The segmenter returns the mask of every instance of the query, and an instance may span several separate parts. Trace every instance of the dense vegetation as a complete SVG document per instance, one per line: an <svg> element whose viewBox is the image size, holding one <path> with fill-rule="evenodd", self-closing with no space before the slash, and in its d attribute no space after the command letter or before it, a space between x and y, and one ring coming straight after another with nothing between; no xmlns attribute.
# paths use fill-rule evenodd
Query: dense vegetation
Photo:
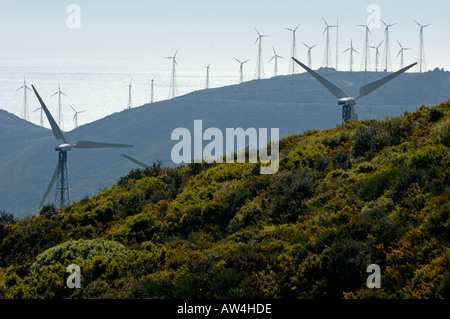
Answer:
<svg viewBox="0 0 450 319"><path fill-rule="evenodd" d="M362 298L450 298L450 292L450 151L450 101L430 108L422 106L414 112L382 121L351 122L331 130L307 132L301 135L292 135L280 141L280 169L275 175L259 175L259 164L194 164L176 168L165 167L158 161L146 170L132 170L113 186L59 211L52 206L45 206L38 216L18 220L6 212L0 213L0 297L5 298ZM67 266L73 262L81 267L82 289L66 288ZM369 289L366 285L368 264L378 264L381 268L381 289Z"/></svg>

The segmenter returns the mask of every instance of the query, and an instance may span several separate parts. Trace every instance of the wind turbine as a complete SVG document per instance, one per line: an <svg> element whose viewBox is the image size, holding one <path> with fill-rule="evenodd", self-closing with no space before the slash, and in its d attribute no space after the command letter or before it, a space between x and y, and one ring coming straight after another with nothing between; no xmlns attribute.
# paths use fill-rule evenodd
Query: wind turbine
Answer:
<svg viewBox="0 0 450 319"><path fill-rule="evenodd" d="M342 123L344 124L350 120L357 120L357 114L354 110L354 106L357 100L367 95L388 82L417 64L418 63L414 63L407 66L394 73L360 87L359 91L359 95L356 97L352 97L348 96L345 92L299 61L297 59L293 58L295 62L301 66L309 73L314 77L324 86L336 97L338 98L338 105L342 105Z"/></svg>
<svg viewBox="0 0 450 319"><path fill-rule="evenodd" d="M284 58L281 56L279 56L276 52L274 47L271 48L273 48L274 56L267 62L272 62L270 61L274 60L274 76L277 76L278 70L278 58Z"/></svg>
<svg viewBox="0 0 450 319"><path fill-rule="evenodd" d="M300 25L300 24L293 28L284 28L287 30L291 32L292 32L292 41L291 56L296 58L297 57L296 52L296 33L297 29ZM296 65L292 59L291 62L289 66L289 70L290 70L292 74L295 74L297 70Z"/></svg>
<svg viewBox="0 0 450 319"><path fill-rule="evenodd" d="M407 50L411 50L411 48L404 48L398 40L397 41L400 47L400 49L397 55L397 58L400 54L400 68L403 68L404 62L404 51Z"/></svg>
<svg viewBox="0 0 450 319"><path fill-rule="evenodd" d="M28 121L29 120L27 104L27 90L32 90L27 86L26 81L24 77L24 82L23 86L22 86L15 91L18 91L22 89L24 90L23 104L22 111L22 117L23 119Z"/></svg>
<svg viewBox="0 0 450 319"><path fill-rule="evenodd" d="M364 69L365 72L370 71L370 61L369 42L369 35L371 35L370 29L369 29L368 25L357 25L365 28L365 38L362 61L361 66L361 71L363 71Z"/></svg>
<svg viewBox="0 0 450 319"><path fill-rule="evenodd" d="M308 67L311 68L312 68L312 61L311 50L316 46L318 45L316 44L312 46L309 46L306 44L302 42L308 49L307 53ZM293 62L295 61L293 60L292 60Z"/></svg>
<svg viewBox="0 0 450 319"><path fill-rule="evenodd" d="M331 56L330 41L329 31L331 27L336 27L336 25L328 25L324 18L322 18L326 26L324 30L322 35L326 33L325 52L324 50L323 66L325 66L327 68L331 68L332 66Z"/></svg>
<svg viewBox="0 0 450 319"><path fill-rule="evenodd" d="M205 67L206 69L206 80L205 89L209 89L209 74L210 64L209 64Z"/></svg>
<svg viewBox="0 0 450 319"><path fill-rule="evenodd" d="M176 68L178 65L176 61L176 57L178 50L178 48L172 57L164 57L167 59L172 59L172 70L170 88L169 97L173 98L177 95L176 78Z"/></svg>
<svg viewBox="0 0 450 319"><path fill-rule="evenodd" d="M337 18L336 29L336 58L335 69L337 72L338 68L338 54L339 56L338 47L338 42L339 44L338 39L338 20Z"/></svg>
<svg viewBox="0 0 450 319"><path fill-rule="evenodd" d="M73 120L75 124L75 128L79 127L78 126L78 114L81 113L85 112L84 110L80 111L78 111L71 105L69 105L74 112L74 115Z"/></svg>
<svg viewBox="0 0 450 319"><path fill-rule="evenodd" d="M254 76L258 79L261 79L263 76L264 78L263 60L262 55L262 39L263 37L267 37L267 35L263 35L259 33L259 31L255 28L256 33L257 31L258 36L255 42L255 45L258 41L258 52L257 57L256 76Z"/></svg>
<svg viewBox="0 0 450 319"><path fill-rule="evenodd" d="M423 29L431 24L422 25L416 21L414 20L420 27L419 36L419 48L417 60L418 62L418 66L417 65L416 69L418 68L420 73L423 71L421 70L426 70L425 59L424 43L423 38Z"/></svg>
<svg viewBox="0 0 450 319"><path fill-rule="evenodd" d="M385 26L385 30L384 34L385 36L384 43L385 41L384 51L384 55L383 59L384 63L384 71L385 71L389 72L391 69L390 52L389 39L389 28L397 23L389 24L385 23L382 19L381 21Z"/></svg>
<svg viewBox="0 0 450 319"><path fill-rule="evenodd" d="M350 55L349 70L351 72L353 72L353 52L360 53L353 48L352 39L351 40L351 46L347 49L342 52L344 53L348 51L350 51Z"/></svg>
<svg viewBox="0 0 450 319"><path fill-rule="evenodd" d="M128 87L128 109L131 109L132 107L132 79L131 79L129 84Z"/></svg>
<svg viewBox="0 0 450 319"><path fill-rule="evenodd" d="M67 96L64 92L62 92L60 88L60 84L58 81L58 91L53 94L52 97L57 94L58 94L58 121L57 123L60 128L63 129L62 114L62 108L61 97L62 95Z"/></svg>
<svg viewBox="0 0 450 319"><path fill-rule="evenodd" d="M133 145L104 143L85 141L79 141L75 144L69 144L63 133L57 124L43 101L33 85L32 86L33 90L50 124L53 134L56 139L64 141L54 149L59 152L59 156L58 163L53 175L40 204L39 208L41 208L55 182L57 182L56 189L55 201L58 207L62 207L69 204L69 194L67 168L67 152L74 148L84 149L99 148L133 147Z"/></svg>
<svg viewBox="0 0 450 319"><path fill-rule="evenodd" d="M375 49L376 53L375 51L375 71L378 72L379 60L380 54L379 52L379 48L383 42L384 41L381 41L378 46L371 46L369 47Z"/></svg>
<svg viewBox="0 0 450 319"><path fill-rule="evenodd" d="M40 110L40 126L43 127L43 111L42 107L39 107L32 112L35 112L37 111Z"/></svg>
<svg viewBox="0 0 450 319"><path fill-rule="evenodd" d="M247 60L242 62L238 59L234 57L235 60L239 63L240 63L239 72L239 83L242 83L244 79L243 74L243 64L244 64L250 60L250 59Z"/></svg>
<svg viewBox="0 0 450 319"><path fill-rule="evenodd" d="M153 103L154 101L154 80L153 78L149 81L151 81L151 85L150 96L149 103Z"/></svg>

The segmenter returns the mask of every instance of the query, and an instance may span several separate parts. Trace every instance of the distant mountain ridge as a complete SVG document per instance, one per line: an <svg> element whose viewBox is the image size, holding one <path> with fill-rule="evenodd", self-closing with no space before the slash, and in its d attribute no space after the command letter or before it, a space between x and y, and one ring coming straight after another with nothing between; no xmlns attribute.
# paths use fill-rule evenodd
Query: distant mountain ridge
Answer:
<svg viewBox="0 0 450 319"><path fill-rule="evenodd" d="M204 127L217 127L221 129L228 127L280 128L280 138L293 134L300 134L308 130L333 128L340 124L341 112L333 96L308 74L299 74L245 82L241 84L193 92L173 99L150 104L116 113L78 128L65 134L69 141L87 140L133 144L136 148L124 150L127 154L147 163L157 160L163 161L164 165L172 166L170 151L175 142L170 139L171 133L177 126L192 129L194 119L202 119ZM21 217L38 213L38 205L49 182L57 163L57 153L53 151L58 142L49 130L24 121L4 111L0 111L0 208ZM424 73L405 73L383 87L360 100L355 108L360 120L382 118L402 114L406 111L414 111L419 105L434 105L447 100L450 96L450 73L439 69ZM77 201L115 183L117 179L137 166L121 156L123 149L108 150L72 150L68 156L70 200ZM350 94L357 92L360 86L382 77L384 72L345 72L321 69L321 74ZM50 202L54 197L54 188L48 196ZM39 92L39 83L34 83L35 87Z"/></svg>

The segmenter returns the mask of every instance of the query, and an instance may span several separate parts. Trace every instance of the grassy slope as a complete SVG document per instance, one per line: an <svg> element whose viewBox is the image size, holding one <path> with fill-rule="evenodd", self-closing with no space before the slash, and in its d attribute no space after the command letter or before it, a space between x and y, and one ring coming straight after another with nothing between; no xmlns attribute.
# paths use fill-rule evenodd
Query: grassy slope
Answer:
<svg viewBox="0 0 450 319"><path fill-rule="evenodd" d="M432 108L422 107L415 112L401 117L352 123L333 129L285 137L280 144L281 161L279 172L273 175L259 175L258 164L189 165L181 168L168 168L154 163L151 169L132 171L115 185L56 213L47 206L39 216L14 222L3 216L0 231L0 297L17 298L137 298L148 297L171 298L222 298L226 297L289 298L448 298L450 294L450 202L449 197L450 101ZM83 288L75 291L65 288L66 266L75 262L81 267ZM368 289L366 266L374 263L382 268L382 289Z"/></svg>

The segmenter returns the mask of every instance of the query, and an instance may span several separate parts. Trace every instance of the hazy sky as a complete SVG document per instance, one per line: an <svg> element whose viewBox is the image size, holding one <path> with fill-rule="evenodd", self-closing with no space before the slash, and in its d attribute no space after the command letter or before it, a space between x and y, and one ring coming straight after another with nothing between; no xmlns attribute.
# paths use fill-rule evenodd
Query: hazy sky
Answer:
<svg viewBox="0 0 450 319"><path fill-rule="evenodd" d="M284 27L292 28L300 24L297 34L297 56L306 61L306 49L301 42L319 45L313 51L313 68L319 68L322 63L325 39L322 34L324 27L322 16L332 25L339 19L339 69L348 69L348 55L341 53L353 39L355 49L362 53L364 30L356 25L365 23L371 13L366 10L371 3L378 6L381 19L389 23L397 23L390 32L392 67L397 68L399 61L396 56L399 48L397 40L412 50L405 53L405 63L415 62L417 57L419 27L412 20L431 25L424 29L427 68L432 69L436 67L450 69L450 1L444 0L383 1L379 0L364 1L348 0L333 1L267 0L189 0L150 1L132 0L122 1L112 0L74 0L68 1L38 0L0 1L0 66L29 66L37 63L41 66L67 66L106 65L112 61L124 66L140 64L149 68L170 68L170 63L162 59L179 49L178 58L180 69L189 70L199 69L211 62L214 69L225 73L236 66L233 56L243 59L252 59L250 67L254 68L257 52L255 27L268 37L263 39L263 54L266 74L271 73L273 66L267 62L272 55L272 46L285 58L279 65L281 73L287 73L291 41L291 35ZM65 11L71 3L79 5L81 28L68 29L66 21L70 14ZM371 46L377 44L383 39L384 28L372 28ZM335 32L331 33L333 65L335 61ZM360 56L356 55L354 68L359 69L361 63ZM373 63L375 52L370 52Z"/></svg>

